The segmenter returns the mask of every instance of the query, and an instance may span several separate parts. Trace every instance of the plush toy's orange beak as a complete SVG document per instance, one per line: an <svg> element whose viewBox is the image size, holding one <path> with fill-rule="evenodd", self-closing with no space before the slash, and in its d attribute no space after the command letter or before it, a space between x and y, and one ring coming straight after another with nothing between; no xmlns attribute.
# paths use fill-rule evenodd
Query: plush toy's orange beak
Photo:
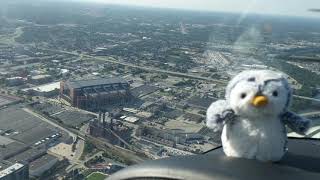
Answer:
<svg viewBox="0 0 320 180"><path fill-rule="evenodd" d="M252 101L251 104L256 107L262 107L268 104L268 98L266 96L258 95L259 96L255 96Z"/></svg>

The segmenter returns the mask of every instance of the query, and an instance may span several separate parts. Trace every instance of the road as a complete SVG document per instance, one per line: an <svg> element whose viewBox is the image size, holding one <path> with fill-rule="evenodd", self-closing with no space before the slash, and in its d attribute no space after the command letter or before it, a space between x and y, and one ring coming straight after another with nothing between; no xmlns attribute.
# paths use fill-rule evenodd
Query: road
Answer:
<svg viewBox="0 0 320 180"><path fill-rule="evenodd" d="M84 140L79 138L77 143L76 146L74 154L74 159L75 161L79 161L83 152L85 144L85 141ZM86 130L87 132L88 126L86 123L85 125L81 127L80 131L84 132L85 134Z"/></svg>

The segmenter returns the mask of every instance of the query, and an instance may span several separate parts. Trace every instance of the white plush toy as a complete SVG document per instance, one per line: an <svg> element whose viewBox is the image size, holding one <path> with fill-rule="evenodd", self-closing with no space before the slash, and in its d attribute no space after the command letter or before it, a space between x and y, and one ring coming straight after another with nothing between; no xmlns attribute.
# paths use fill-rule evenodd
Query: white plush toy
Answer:
<svg viewBox="0 0 320 180"><path fill-rule="evenodd" d="M294 131L300 134L304 134L310 126L311 121L300 116L288 110L292 93L290 86L283 74L268 70L254 70L242 72L233 78L229 83L226 89L226 100L219 100L211 104L207 111L207 119L206 123L209 128L213 128L216 131L222 130L221 138L224 152L227 156L255 159L263 161L278 161L282 158L286 151L286 146L287 138L285 124Z"/></svg>

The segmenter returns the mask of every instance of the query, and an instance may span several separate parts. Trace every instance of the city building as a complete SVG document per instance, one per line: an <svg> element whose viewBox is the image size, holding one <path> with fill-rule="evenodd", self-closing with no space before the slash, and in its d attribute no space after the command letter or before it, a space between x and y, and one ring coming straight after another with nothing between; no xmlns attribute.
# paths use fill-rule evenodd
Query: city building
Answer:
<svg viewBox="0 0 320 180"><path fill-rule="evenodd" d="M48 83L52 81L52 76L50 75L34 75L36 76L32 76L28 78L29 82L33 84L37 84L38 85Z"/></svg>
<svg viewBox="0 0 320 180"><path fill-rule="evenodd" d="M53 82L55 83L51 83L34 87L30 88L23 89L22 91L27 94L37 96L42 96L47 97L54 96L59 94L60 84L60 82Z"/></svg>
<svg viewBox="0 0 320 180"><path fill-rule="evenodd" d="M69 102L72 106L84 109L94 110L98 110L105 106L115 104L123 104L130 100L131 95L128 82L121 78L114 77L116 78L100 79L83 80L73 81L66 81L65 83L63 80L60 84L60 97Z"/></svg>
<svg viewBox="0 0 320 180"><path fill-rule="evenodd" d="M126 167L116 164L109 163L107 164L98 164L90 168L90 169L94 170L98 172L102 172L102 173L110 175Z"/></svg>
<svg viewBox="0 0 320 180"><path fill-rule="evenodd" d="M179 143L180 145L193 144L199 144L204 142L204 138L201 134L188 132L185 132L181 130L177 129L174 130L170 129L159 129L152 126L139 126L139 127L136 132L136 136L140 137L143 139L158 143L158 144L162 144L171 147L176 147Z"/></svg>
<svg viewBox="0 0 320 180"><path fill-rule="evenodd" d="M11 86L15 86L22 85L25 81L26 80L22 77L10 77L12 78L7 78L5 79L6 85Z"/></svg>
<svg viewBox="0 0 320 180"><path fill-rule="evenodd" d="M59 160L56 157L49 154L47 154L43 156L30 163L29 166L30 175L34 177L38 177L42 175L43 173L51 168L58 163Z"/></svg>
<svg viewBox="0 0 320 180"><path fill-rule="evenodd" d="M28 165L26 165L19 163L12 163L5 161L1 161L0 164L0 180L28 180L29 178L29 174Z"/></svg>

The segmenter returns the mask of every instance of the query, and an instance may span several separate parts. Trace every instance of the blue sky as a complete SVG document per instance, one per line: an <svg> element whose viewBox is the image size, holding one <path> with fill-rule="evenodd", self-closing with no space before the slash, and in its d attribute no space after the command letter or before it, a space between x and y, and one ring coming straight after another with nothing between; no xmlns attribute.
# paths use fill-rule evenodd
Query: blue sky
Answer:
<svg viewBox="0 0 320 180"><path fill-rule="evenodd" d="M251 13L272 14L288 15L301 16L307 16L320 17L320 13L311 12L307 9L314 8L320 8L320 0L79 0L77 1L97 2L101 2L106 3L131 5L146 6L156 7L188 9L197 10L222 11L233 12L247 12Z"/></svg>

